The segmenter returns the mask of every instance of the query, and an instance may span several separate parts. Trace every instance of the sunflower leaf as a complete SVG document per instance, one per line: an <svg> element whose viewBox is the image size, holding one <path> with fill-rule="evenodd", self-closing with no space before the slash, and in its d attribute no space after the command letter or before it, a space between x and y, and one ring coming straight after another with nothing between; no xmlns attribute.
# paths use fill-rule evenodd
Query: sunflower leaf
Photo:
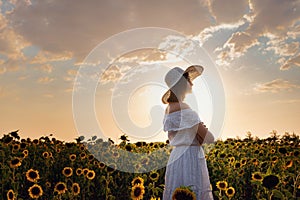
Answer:
<svg viewBox="0 0 300 200"><path fill-rule="evenodd" d="M284 196L279 190L275 189L273 189L272 192L274 196L275 197L283 199L284 197Z"/></svg>
<svg viewBox="0 0 300 200"><path fill-rule="evenodd" d="M293 198L293 194L289 191L286 189L282 190L284 191L286 197L289 199Z"/></svg>

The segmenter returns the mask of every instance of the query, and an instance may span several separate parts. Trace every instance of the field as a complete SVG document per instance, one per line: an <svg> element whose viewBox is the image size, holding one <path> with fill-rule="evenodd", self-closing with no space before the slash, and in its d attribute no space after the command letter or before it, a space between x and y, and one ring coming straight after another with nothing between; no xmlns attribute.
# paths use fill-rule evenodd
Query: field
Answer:
<svg viewBox="0 0 300 200"><path fill-rule="evenodd" d="M121 136L122 142L116 145L112 140L104 141L95 137L85 142L82 136L71 142L60 141L51 135L42 137L38 139L21 139L16 131L4 135L0 140L0 159L1 199L16 199L20 200L35 199L76 199L80 200L113 199L119 200L140 199L161 199L164 186L165 167L145 173L132 173L116 170L114 162L124 158L116 149L128 152L150 154L154 151L159 150L168 156L172 149L167 142L150 143L142 142L131 143L125 135ZM273 131L267 139L253 138L249 132L245 139L234 138L223 141L219 140L213 145L204 145L211 184L215 199L267 199L300 199L300 161L299 157L300 149L300 139L298 135L286 133L282 136ZM156 165L151 162L151 158L146 157L141 160L135 160L135 164L130 162L128 167L137 172ZM92 146L101 146L100 157L109 158L104 163L97 160L88 150ZM177 193L177 200L181 194L185 200L194 194L186 187L182 187ZM161 162L168 158L161 155Z"/></svg>

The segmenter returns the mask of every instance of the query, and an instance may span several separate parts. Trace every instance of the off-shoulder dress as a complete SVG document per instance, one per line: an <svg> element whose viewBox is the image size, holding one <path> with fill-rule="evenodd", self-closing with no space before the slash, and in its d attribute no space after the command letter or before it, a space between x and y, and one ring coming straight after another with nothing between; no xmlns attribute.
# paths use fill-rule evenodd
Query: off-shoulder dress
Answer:
<svg viewBox="0 0 300 200"><path fill-rule="evenodd" d="M209 178L209 174L203 148L198 142L195 137L197 130L197 124L201 122L200 118L196 112L190 108L188 108L173 112L165 115L163 121L165 132L169 131L168 136L171 147L174 146L170 155L166 169L165 178L165 188L163 194L163 200L172 200L172 195L175 189L181 186L191 186L191 188L196 194L197 200L213 200L212 192Z"/></svg>

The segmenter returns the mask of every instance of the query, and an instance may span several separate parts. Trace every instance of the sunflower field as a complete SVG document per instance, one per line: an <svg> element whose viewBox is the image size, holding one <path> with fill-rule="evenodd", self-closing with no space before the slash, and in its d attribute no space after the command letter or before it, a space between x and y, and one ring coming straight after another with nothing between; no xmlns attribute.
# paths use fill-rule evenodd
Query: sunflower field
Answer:
<svg viewBox="0 0 300 200"><path fill-rule="evenodd" d="M149 200L162 199L164 184L165 167L142 173L131 173L118 170L117 161L126 161L116 148L125 152L150 154L155 151L161 154L155 154L157 162L166 162L172 149L167 142L142 142L131 143L125 135L121 136L121 143L115 144L113 140L104 141L95 136L85 142L83 135L72 142L66 142L58 140L51 135L41 137L37 139L21 139L18 134L18 130L4 135L0 140L0 176L1 182L0 186L1 194L0 199L18 200L39 199L105 200L137 200L142 199ZM231 138L224 140L217 140L215 144L203 145L210 177L211 187L215 199L237 199L246 200L263 199L267 200L274 199L300 199L300 137L295 134L285 133L282 137L274 130L267 139L253 138L249 132L245 139ZM127 163L130 169L137 172L156 165L146 156L142 159ZM193 191L187 186L182 186L174 192L173 199L196 199ZM101 145L101 151L96 154L92 150ZM109 158L104 161L98 157Z"/></svg>

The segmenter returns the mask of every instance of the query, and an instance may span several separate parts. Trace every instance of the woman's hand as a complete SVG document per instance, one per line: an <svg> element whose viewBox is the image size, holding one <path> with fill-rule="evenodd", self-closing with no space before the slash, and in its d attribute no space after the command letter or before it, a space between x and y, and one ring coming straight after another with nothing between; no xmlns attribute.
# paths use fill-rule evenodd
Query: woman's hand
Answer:
<svg viewBox="0 0 300 200"><path fill-rule="evenodd" d="M202 145L204 143L213 143L214 141L214 137L203 122L200 122L198 125L196 136L196 138L200 145Z"/></svg>

